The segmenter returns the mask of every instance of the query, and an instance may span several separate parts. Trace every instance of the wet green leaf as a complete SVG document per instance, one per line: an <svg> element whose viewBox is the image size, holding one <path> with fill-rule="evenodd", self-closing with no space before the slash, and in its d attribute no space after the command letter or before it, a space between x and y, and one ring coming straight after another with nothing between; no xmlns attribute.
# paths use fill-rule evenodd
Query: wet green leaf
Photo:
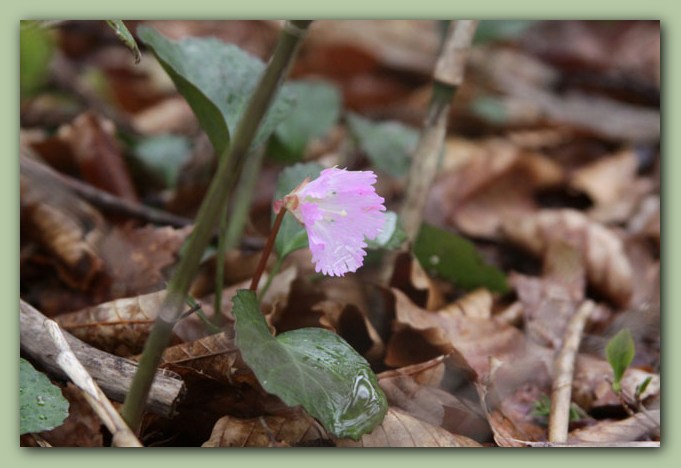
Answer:
<svg viewBox="0 0 681 468"><path fill-rule="evenodd" d="M135 63L139 63L141 59L141 53L136 42L134 38L122 20L107 20L106 22L114 31L119 39L132 53L135 59Z"/></svg>
<svg viewBox="0 0 681 468"><path fill-rule="evenodd" d="M495 267L484 263L473 243L450 232L442 230L427 224L423 224L413 247L414 254L427 272L453 282L458 286L467 290L484 287L497 292L506 292L508 288L505 274Z"/></svg>
<svg viewBox="0 0 681 468"><path fill-rule="evenodd" d="M411 155L416 147L419 135L417 130L397 122L388 122L376 123L355 114L349 113L347 117L348 128L374 166L378 169L394 177L402 177L408 173L411 162Z"/></svg>
<svg viewBox="0 0 681 468"><path fill-rule="evenodd" d="M338 121L341 103L341 97L336 87L326 82L317 80L302 80L288 83L287 87L294 92L297 98L293 111L276 127L268 148L268 154L278 160L289 163L297 162L301 160L309 142L313 139L323 136Z"/></svg>
<svg viewBox="0 0 681 468"><path fill-rule="evenodd" d="M320 421L328 431L339 437L357 440L364 434L372 431L383 419L387 410L387 401L367 361L339 336L327 330L316 328L296 329L273 338L258 307L255 292L240 289L233 300L233 312L236 318L236 342L244 360L254 373L265 390L279 397L289 406L301 405L311 415Z"/></svg>
<svg viewBox="0 0 681 468"><path fill-rule="evenodd" d="M307 234L304 227L294 218L292 214L287 212L281 226L275 242L275 250L280 257L284 257L294 251L308 246L308 241ZM301 164L299 163L284 169L278 178L274 201L279 200L288 194L307 178L311 180L317 178L324 167L316 163L309 163Z"/></svg>
<svg viewBox="0 0 681 468"><path fill-rule="evenodd" d="M633 338L629 329L621 329L608 343L605 349L606 357L612 368L614 376L613 384L613 389L618 392L621 388L621 380L626 370L633 360L635 353L635 346Z"/></svg>
<svg viewBox="0 0 681 468"><path fill-rule="evenodd" d="M20 434L45 431L61 425L68 416L69 403L62 395L60 388L52 384L46 376L38 371L25 359L20 358L20 376L19 389L20 411Z"/></svg>
<svg viewBox="0 0 681 468"><path fill-rule="evenodd" d="M137 32L139 37L154 53L175 84L178 90L188 102L211 141L217 153L222 155L239 121L264 69L262 61L233 45L225 43L215 38L187 38L180 41L172 41L150 27L140 26ZM265 116L254 139L253 146L257 146L265 140L292 108L295 99L292 92L284 86Z"/></svg>

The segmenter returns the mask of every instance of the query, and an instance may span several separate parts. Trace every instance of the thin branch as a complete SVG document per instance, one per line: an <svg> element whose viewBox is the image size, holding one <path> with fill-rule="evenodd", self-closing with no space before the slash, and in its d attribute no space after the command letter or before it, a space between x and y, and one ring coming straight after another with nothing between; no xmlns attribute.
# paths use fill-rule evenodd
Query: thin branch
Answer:
<svg viewBox="0 0 681 468"><path fill-rule="evenodd" d="M423 128L414 156L408 179L405 199L400 213L402 225L410 242L414 241L419 231L423 217L423 212L428 194L433 183L444 144L450 106L457 89L462 84L466 60L478 22L474 20L458 20L451 23L448 31L448 35L435 67L433 93Z"/></svg>
<svg viewBox="0 0 681 468"><path fill-rule="evenodd" d="M23 146L20 149L20 164L21 168L52 183L62 184L76 194L100 208L111 213L124 215L156 224L180 227L191 225L194 221L167 212L128 201L56 171L46 165L41 163L33 156L30 149Z"/></svg>
<svg viewBox="0 0 681 468"><path fill-rule="evenodd" d="M400 221L408 240L404 247L408 249L415 240L422 224L424 208L438 168L445 141L450 106L458 88L463 81L464 71L468 52L478 24L476 20L460 20L451 22L433 74L433 91L418 143L414 153L406 188L405 197L400 212ZM380 276L384 282L388 282L393 272L395 260L399 251L387 252L383 259Z"/></svg>
<svg viewBox="0 0 681 468"><path fill-rule="evenodd" d="M567 442L572 385L576 357L585 323L596 307L592 301L585 301L573 315L568 323L562 346L554 362L554 375L552 387L548 434L550 443L563 443Z"/></svg>
<svg viewBox="0 0 681 468"><path fill-rule="evenodd" d="M67 342L80 362L109 398L122 402L127 393L137 366L134 362L102 351L86 344L69 334L64 333ZM67 377L63 370L56 363L54 354L46 344L51 341L43 324L47 318L29 304L20 299L20 339L21 351L38 363L52 375L59 378ZM148 404L150 411L168 418L173 415L177 404L186 391L183 381L174 373L167 371L158 371L149 395Z"/></svg>
<svg viewBox="0 0 681 468"><path fill-rule="evenodd" d="M58 325L53 320L45 319L44 324L52 343L56 348L55 361L64 372L83 393L85 399L112 434L113 438L112 445L120 447L139 447L143 446L124 421L118 412L80 362L70 347Z"/></svg>

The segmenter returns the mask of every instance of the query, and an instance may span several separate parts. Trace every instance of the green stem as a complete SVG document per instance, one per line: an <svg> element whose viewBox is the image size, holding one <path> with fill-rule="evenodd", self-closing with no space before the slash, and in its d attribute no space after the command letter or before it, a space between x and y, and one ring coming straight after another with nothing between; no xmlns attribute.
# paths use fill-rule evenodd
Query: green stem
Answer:
<svg viewBox="0 0 681 468"><path fill-rule="evenodd" d="M299 45L311 21L288 21L281 32L274 52L254 92L240 121L226 154L220 158L218 167L207 194L199 210L195 227L189 239L185 253L181 259L168 285L166 296L145 346L134 378L122 409L122 415L133 430L139 428L146 400L153 381L154 373L160 362L161 356L169 341L173 327L179 316L191 282L198 269L202 255L211 238L214 225L243 167L247 154L257 130L265 114L287 75Z"/></svg>
<svg viewBox="0 0 681 468"><path fill-rule="evenodd" d="M241 237L246 224L255 187L257 183L265 152L262 147L251 153L245 164L242 175L236 188L231 212L225 208L220 223L218 246L216 257L216 283L213 321L215 325L221 326L223 317L221 313L222 307L222 294L224 286L224 258L227 251L235 248ZM228 212L231 214L228 220Z"/></svg>
<svg viewBox="0 0 681 468"><path fill-rule="evenodd" d="M227 250L227 237L229 205L225 204L220 220L217 251L215 255L216 276L216 281L214 301L214 310L212 319L212 323L217 326L221 326L222 320L222 295L224 284L224 272L225 254Z"/></svg>

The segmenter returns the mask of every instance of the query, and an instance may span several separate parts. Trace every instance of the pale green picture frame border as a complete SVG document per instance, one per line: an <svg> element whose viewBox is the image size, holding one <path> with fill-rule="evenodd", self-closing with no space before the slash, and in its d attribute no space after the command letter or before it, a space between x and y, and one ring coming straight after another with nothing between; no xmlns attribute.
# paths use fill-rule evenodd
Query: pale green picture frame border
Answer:
<svg viewBox="0 0 681 468"><path fill-rule="evenodd" d="M613 467L669 466L681 455L678 428L680 418L678 401L679 375L674 359L679 354L679 342L671 338L674 331L680 330L677 310L681 304L681 288L673 287L679 271L680 218L672 207L679 199L681 184L670 183L680 172L679 157L673 152L679 149L680 132L665 132L678 119L679 101L676 83L680 83L681 8L670 0L649 0L634 3L606 0L572 0L560 3L533 0L460 2L449 0L422 0L412 3L389 1L346 0L332 3L306 0L233 2L209 0L194 0L185 3L124 0L103 3L81 0L58 0L53 2L23 1L5 2L1 5L2 56L10 64L0 75L0 101L4 104L0 119L0 133L5 153L0 159L0 199L1 213L9 218L8 229L0 230L0 295L4 317L2 324L2 367L0 445L10 466L91 467L112 467L131 463L150 463L164 467L184 467L191 463L206 466L274 466L297 467L322 465L327 468L361 464L395 467L430 466L567 467L577 465ZM19 19L116 19L121 18L193 19L226 18L395 18L560 19L660 19L662 26L663 197L662 288L663 320L663 440L661 449L594 449L508 450L402 449L336 450L318 449L209 451L197 449L176 449L133 451L67 450L50 451L19 448L18 436L18 317L17 312L19 233L18 133L19 124L18 45Z"/></svg>

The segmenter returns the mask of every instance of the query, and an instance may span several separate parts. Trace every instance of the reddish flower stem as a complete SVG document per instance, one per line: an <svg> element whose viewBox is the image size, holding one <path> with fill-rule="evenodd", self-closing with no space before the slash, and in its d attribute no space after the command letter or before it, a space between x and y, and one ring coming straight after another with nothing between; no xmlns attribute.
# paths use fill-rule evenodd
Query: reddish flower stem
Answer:
<svg viewBox="0 0 681 468"><path fill-rule="evenodd" d="M261 257L249 289L255 292L257 289L258 284L267 264L267 261L274 245L275 240L286 212L286 209L282 206L275 220L264 248L262 252Z"/></svg>

